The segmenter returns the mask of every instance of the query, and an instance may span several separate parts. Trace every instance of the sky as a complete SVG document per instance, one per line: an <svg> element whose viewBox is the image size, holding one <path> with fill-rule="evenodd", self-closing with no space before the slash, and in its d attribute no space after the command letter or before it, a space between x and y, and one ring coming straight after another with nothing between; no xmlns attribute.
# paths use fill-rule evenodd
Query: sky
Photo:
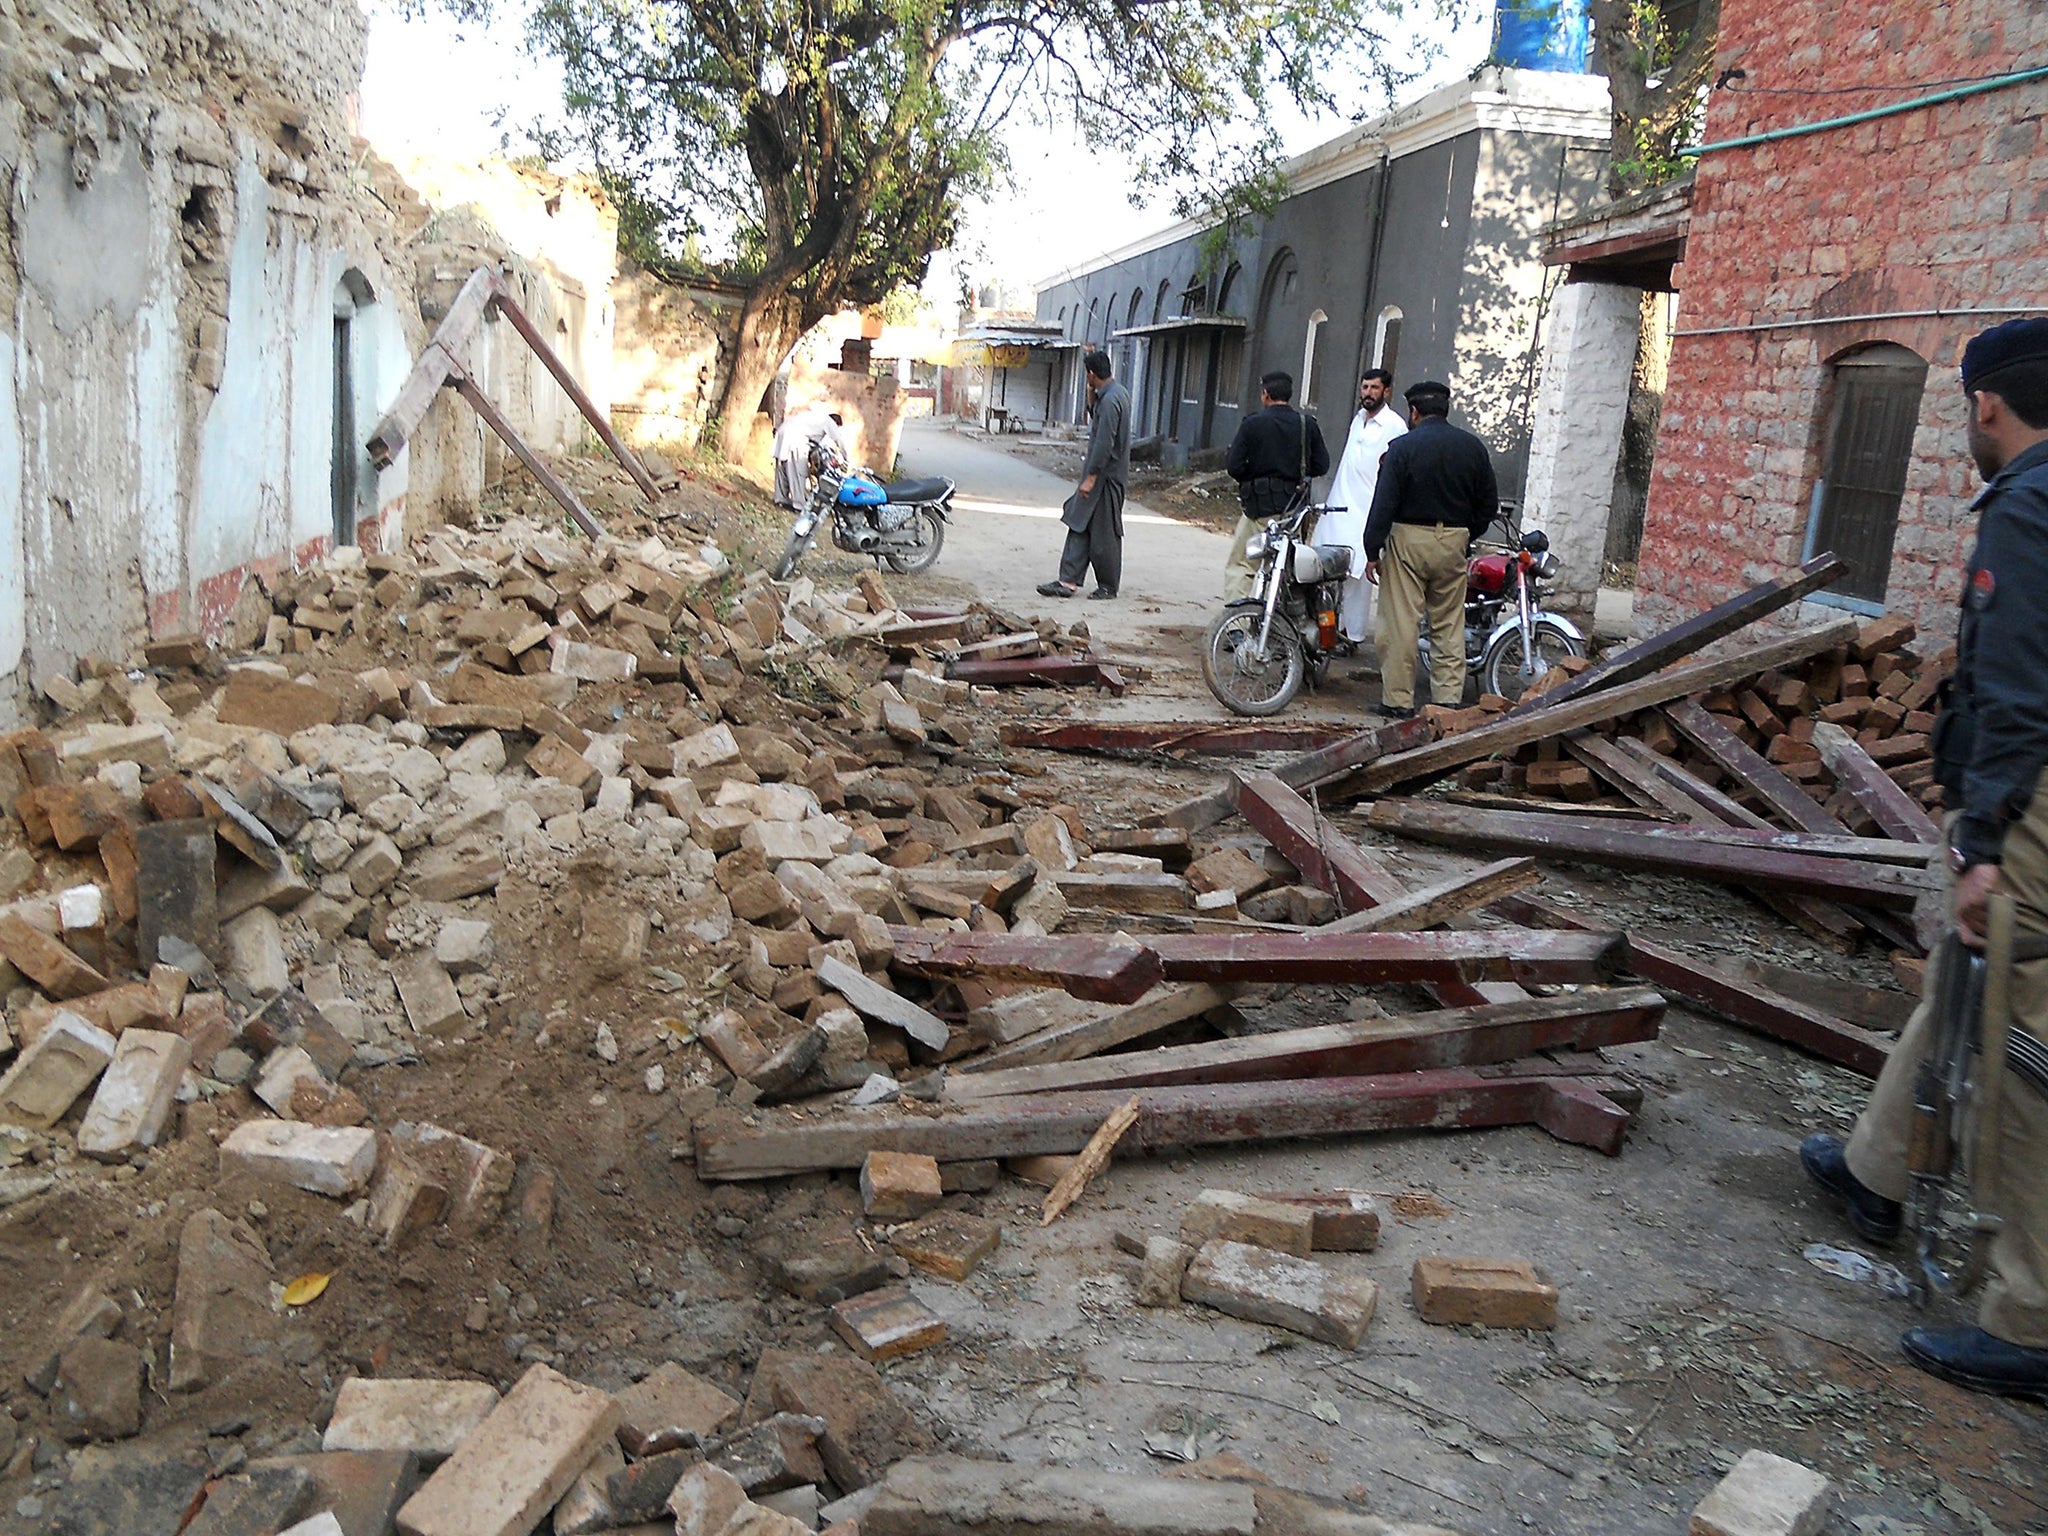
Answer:
<svg viewBox="0 0 2048 1536"><path fill-rule="evenodd" d="M560 75L548 61L528 55L517 23L459 24L440 14L407 19L385 0L370 0L369 54L360 100L362 133L387 154L432 153L465 159L527 149L516 125L551 112L560 104ZM1173 222L1165 202L1134 209L1122 165L1086 151L1073 131L1021 125L1010 138L1015 184L997 197L966 209L959 250L936 256L924 292L947 308L965 277L977 285L993 280L1024 291L1071 265ZM1410 101L1430 87L1467 75L1485 56L1490 39L1491 5L1469 5L1462 23L1437 25L1417 38L1443 50L1423 78L1401 92ZM1313 121L1295 115L1274 125L1287 153L1297 153L1345 131L1351 119L1332 116ZM1390 104L1362 89L1356 94L1369 116Z"/></svg>

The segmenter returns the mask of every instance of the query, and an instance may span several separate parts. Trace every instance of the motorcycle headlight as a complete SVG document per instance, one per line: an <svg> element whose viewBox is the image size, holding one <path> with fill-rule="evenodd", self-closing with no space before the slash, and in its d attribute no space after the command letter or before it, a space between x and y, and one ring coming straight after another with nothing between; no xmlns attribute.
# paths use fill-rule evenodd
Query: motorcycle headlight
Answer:
<svg viewBox="0 0 2048 1536"><path fill-rule="evenodd" d="M1535 561L1532 566L1532 574L1541 579L1548 579L1555 576L1559 569L1559 563L1554 553L1545 550Z"/></svg>
<svg viewBox="0 0 2048 1536"><path fill-rule="evenodd" d="M1272 536L1270 530L1263 528L1253 533L1248 539L1245 548L1245 555L1248 560L1256 561L1263 558L1269 547Z"/></svg>

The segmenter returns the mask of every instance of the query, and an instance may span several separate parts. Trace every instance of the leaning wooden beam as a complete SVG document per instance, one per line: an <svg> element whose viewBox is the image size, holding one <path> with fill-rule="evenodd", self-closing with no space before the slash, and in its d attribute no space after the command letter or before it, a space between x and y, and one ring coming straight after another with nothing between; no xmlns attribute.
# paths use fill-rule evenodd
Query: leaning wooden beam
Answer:
<svg viewBox="0 0 2048 1536"><path fill-rule="evenodd" d="M1415 888L1378 906L1339 919L1316 930L1320 932L1414 932L1437 927L1467 913L1485 908L1504 896L1538 884L1541 877L1535 859L1523 856L1505 859L1451 876L1428 886Z"/></svg>
<svg viewBox="0 0 2048 1536"><path fill-rule="evenodd" d="M412 436L442 388L457 374L467 371L470 344L502 282L489 267L477 267L464 283L394 400L367 440L366 448L376 468L387 469Z"/></svg>
<svg viewBox="0 0 2048 1536"><path fill-rule="evenodd" d="M1818 804L1804 789L1744 742L1729 727L1690 698L1668 704L1663 711L1674 727L1721 769L1742 783L1790 826L1811 833L1846 833L1847 828Z"/></svg>
<svg viewBox="0 0 2048 1536"><path fill-rule="evenodd" d="M573 492L532 449L466 372L451 375L450 381L461 396L572 519L592 538L598 537L603 530Z"/></svg>
<svg viewBox="0 0 2048 1536"><path fill-rule="evenodd" d="M1822 721L1815 726L1813 744L1838 786L1848 792L1890 837L1932 845L1943 842L1941 829L1912 796L1899 787L1842 726Z"/></svg>
<svg viewBox="0 0 2048 1536"><path fill-rule="evenodd" d="M1420 716L1353 735L1287 761L1272 772L1291 789L1301 790L1318 785L1387 754L1404 752L1431 742L1435 729ZM1229 819L1236 809L1227 787L1142 818L1145 825L1177 825L1195 832Z"/></svg>
<svg viewBox="0 0 2048 1536"><path fill-rule="evenodd" d="M1686 825L1636 822L1623 824L1628 830L1659 842L1690 844L1714 844L1734 848L1760 849L1838 859L1850 859L1923 870L1935 859L1937 851L1924 844L1904 843L1888 838L1863 837L1847 833L1831 834L1788 831L1771 827L1756 829L1708 822ZM1587 825L1616 825L1563 813L1560 820Z"/></svg>
<svg viewBox="0 0 2048 1536"><path fill-rule="evenodd" d="M650 503L660 500L660 490L644 467L618 437L603 413L598 409L569 368L523 310L501 278L494 295L495 305L527 344Z"/></svg>
<svg viewBox="0 0 2048 1536"><path fill-rule="evenodd" d="M1561 743L1566 751L1638 806L1671 812L1691 821L1703 813L1697 800L1669 782L1648 764L1639 761L1617 743L1583 729L1566 736Z"/></svg>
<svg viewBox="0 0 2048 1536"><path fill-rule="evenodd" d="M1640 738L1620 737L1613 744L1625 756L1634 760L1648 772L1690 801L1712 821L1734 827L1768 830L1772 826L1767 818L1740 804L1678 763L1655 752Z"/></svg>
<svg viewBox="0 0 2048 1536"><path fill-rule="evenodd" d="M1666 946L1631 937L1629 968L1668 994L1726 1018L1743 1027L1786 1042L1872 1078L1880 1072L1892 1046L1889 1039ZM1495 911L1512 921L1577 930L1584 926L1578 919L1558 908L1526 896L1513 896L1496 905Z"/></svg>
<svg viewBox="0 0 2048 1536"><path fill-rule="evenodd" d="M1340 727L1310 724L1188 722L1070 721L1013 723L1001 727L1003 745L1067 751L1155 751L1176 754L1246 754L1273 751L1301 751L1352 738L1355 733Z"/></svg>
<svg viewBox="0 0 2048 1536"><path fill-rule="evenodd" d="M1619 935L1537 933L1498 929L1462 932L1327 934L1317 932L1150 936L1141 947L1126 935L1037 937L1002 934L940 933L918 928L891 927L895 967L928 976L976 976L1037 981L1100 1001L1135 1001L1157 981L1328 983L1412 982L1434 984L1487 981L1580 983L1605 979L1626 963L1626 945Z"/></svg>
<svg viewBox="0 0 2048 1536"><path fill-rule="evenodd" d="M1423 1129L1471 1129L1532 1122L1557 1137L1616 1155L1629 1120L1628 1112L1576 1080L1531 1076L1484 1076L1472 1070L1448 1070L1383 1076L1140 1089L1140 1115L1125 1144L1150 1151L1188 1146ZM751 1112L719 1109L698 1117L693 1126L697 1176L710 1180L754 1179L860 1166L871 1150L906 1152L952 1161L1077 1152L1129 1095L1115 1092L1070 1092L990 1100L956 1106Z"/></svg>
<svg viewBox="0 0 2048 1536"><path fill-rule="evenodd" d="M1619 653L1558 688L1520 705L1509 714L1544 712L1599 690L1616 687L1649 675L1839 579L1849 569L1846 561L1831 552L1810 559L1794 574L1762 584Z"/></svg>
<svg viewBox="0 0 2048 1536"><path fill-rule="evenodd" d="M1939 888L1939 877L1928 870L1717 843L1686 841L1678 828L1649 830L1538 813L1481 812L1411 800L1386 800L1374 805L1369 820L1376 828L1455 848L1529 853L1536 857L1687 876L1745 888L1762 887L1818 896L1826 900L1908 910L1925 893Z"/></svg>
<svg viewBox="0 0 2048 1536"><path fill-rule="evenodd" d="M965 681L983 686L1000 687L1034 684L1068 685L1093 684L1117 695L1123 694L1127 685L1121 672L1112 664L1096 658L1039 657L978 661L956 661L945 664L945 676L950 680Z"/></svg>
<svg viewBox="0 0 2048 1536"><path fill-rule="evenodd" d="M1090 1016L1036 1031L999 1048L952 1064L952 1072L969 1074L1056 1062L1077 1061L1105 1052L1221 1006L1238 994L1239 989L1191 983L1159 986L1128 1007L1108 1007Z"/></svg>
<svg viewBox="0 0 2048 1536"><path fill-rule="evenodd" d="M1352 796L1373 794L1401 783L1433 776L1495 753L1580 727L1597 724L1696 693L1722 687L1768 669L1793 664L1851 639L1857 630L1856 620L1846 617L1826 625L1750 649L1737 656L1693 662L1647 678L1526 714L1512 714L1428 746L1382 758L1332 784L1332 793Z"/></svg>
<svg viewBox="0 0 2048 1536"><path fill-rule="evenodd" d="M1496 1063L1562 1047L1585 1049L1654 1039L1665 1003L1651 987L1581 992L1463 1009L1351 1021L1076 1061L948 1077L943 1098L953 1101L1078 1089L1111 1089L1386 1073Z"/></svg>

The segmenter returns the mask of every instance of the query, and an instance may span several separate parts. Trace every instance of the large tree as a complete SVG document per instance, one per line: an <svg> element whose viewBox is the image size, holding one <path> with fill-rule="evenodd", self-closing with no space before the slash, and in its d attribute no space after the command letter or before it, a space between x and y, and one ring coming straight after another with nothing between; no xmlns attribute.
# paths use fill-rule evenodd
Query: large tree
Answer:
<svg viewBox="0 0 2048 1536"><path fill-rule="evenodd" d="M1703 97L1717 55L1720 0L1590 0L1590 17L1595 52L1610 83L1613 125L1608 177L1610 194L1619 197L1678 178L1690 168L1676 151L1694 140L1701 118Z"/></svg>
<svg viewBox="0 0 2048 1536"><path fill-rule="evenodd" d="M1021 119L1076 121L1088 143L1128 164L1133 186L1175 186L1181 213L1228 208L1231 188L1260 185L1274 158L1265 114L1280 101L1328 109L1364 81L1396 84L1394 32L1420 15L1455 10L1461 0L536 0L533 40L565 68L568 120L586 151L648 205L672 214L671 239L688 233L731 249L735 270L751 284L721 411L727 452L743 452L762 394L805 330L838 307L873 304L903 284L922 281L931 254L951 242L964 198L993 193L1006 171L1003 129ZM1074 240L1089 245L1087 210L1075 209Z"/></svg>

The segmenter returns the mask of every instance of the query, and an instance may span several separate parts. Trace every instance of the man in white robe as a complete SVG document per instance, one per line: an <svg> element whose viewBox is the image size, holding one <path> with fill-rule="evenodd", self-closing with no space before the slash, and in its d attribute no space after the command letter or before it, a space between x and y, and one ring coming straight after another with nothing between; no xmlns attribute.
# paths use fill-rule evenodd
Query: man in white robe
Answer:
<svg viewBox="0 0 2048 1536"><path fill-rule="evenodd" d="M774 437L771 451L774 464L774 500L801 513L807 509L810 495L809 454L814 443L830 442L844 459L849 454L840 416L820 403L787 414Z"/></svg>
<svg viewBox="0 0 2048 1536"><path fill-rule="evenodd" d="M1314 535L1314 543L1348 545L1355 551L1352 576L1343 583L1338 625L1345 640L1357 645L1372 633L1373 586L1365 577L1364 531L1376 488L1380 464L1389 444L1408 430L1399 413L1388 405L1393 379L1386 369L1367 370L1358 386L1360 407L1353 420L1325 502L1333 509L1321 518Z"/></svg>

